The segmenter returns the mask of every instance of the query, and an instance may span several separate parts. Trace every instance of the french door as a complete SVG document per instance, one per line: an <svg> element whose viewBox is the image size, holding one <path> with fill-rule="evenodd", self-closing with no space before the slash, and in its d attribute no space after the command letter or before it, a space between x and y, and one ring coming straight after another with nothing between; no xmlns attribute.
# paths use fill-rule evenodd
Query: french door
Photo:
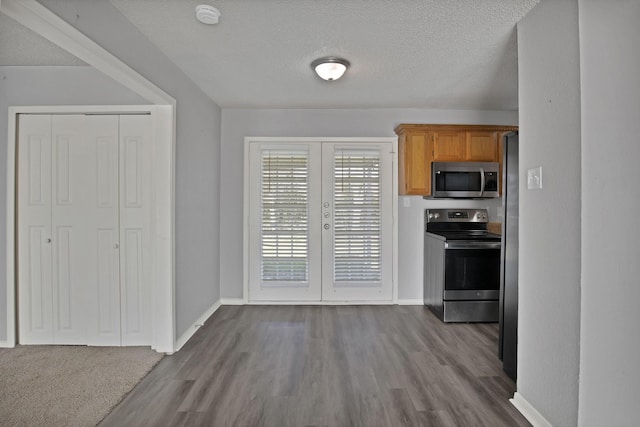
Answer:
<svg viewBox="0 0 640 427"><path fill-rule="evenodd" d="M249 191L248 204L249 234L248 266L249 298L250 302L271 301L393 301L392 263L393 205L392 198L393 146L391 142L365 141L335 142L271 142L249 141Z"/></svg>

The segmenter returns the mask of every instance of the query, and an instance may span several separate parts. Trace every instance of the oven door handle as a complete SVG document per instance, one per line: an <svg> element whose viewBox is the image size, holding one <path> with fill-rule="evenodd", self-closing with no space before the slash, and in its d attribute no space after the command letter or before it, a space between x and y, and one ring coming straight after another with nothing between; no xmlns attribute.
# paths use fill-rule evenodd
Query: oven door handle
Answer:
<svg viewBox="0 0 640 427"><path fill-rule="evenodd" d="M453 249L451 250L460 249L501 249L501 242L484 242L462 241L452 241L445 243L445 249Z"/></svg>

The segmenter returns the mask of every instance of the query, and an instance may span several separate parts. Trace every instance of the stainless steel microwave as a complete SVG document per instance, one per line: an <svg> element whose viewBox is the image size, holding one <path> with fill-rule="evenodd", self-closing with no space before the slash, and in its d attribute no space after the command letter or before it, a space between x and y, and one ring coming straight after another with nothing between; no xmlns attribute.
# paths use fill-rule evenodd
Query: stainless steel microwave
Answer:
<svg viewBox="0 0 640 427"><path fill-rule="evenodd" d="M432 162L432 198L495 198L499 197L499 163L495 162Z"/></svg>

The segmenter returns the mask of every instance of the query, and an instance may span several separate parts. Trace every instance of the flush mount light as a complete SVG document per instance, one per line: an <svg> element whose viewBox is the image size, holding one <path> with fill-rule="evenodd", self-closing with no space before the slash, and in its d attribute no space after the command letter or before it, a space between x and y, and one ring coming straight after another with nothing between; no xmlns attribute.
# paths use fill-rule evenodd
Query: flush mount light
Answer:
<svg viewBox="0 0 640 427"><path fill-rule="evenodd" d="M202 4L204 5L199 5L195 7L196 17L198 21L204 24L211 25L219 23L220 11L210 5L206 5Z"/></svg>
<svg viewBox="0 0 640 427"><path fill-rule="evenodd" d="M311 64L312 69L317 73L320 78L329 81L337 80L343 75L350 65L348 61L344 59L336 57L325 57L314 60Z"/></svg>

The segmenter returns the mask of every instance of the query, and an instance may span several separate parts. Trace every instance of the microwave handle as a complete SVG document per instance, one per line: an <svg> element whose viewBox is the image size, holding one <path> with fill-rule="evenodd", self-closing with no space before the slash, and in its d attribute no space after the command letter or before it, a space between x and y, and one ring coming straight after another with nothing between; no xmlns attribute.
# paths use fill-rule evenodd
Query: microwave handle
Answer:
<svg viewBox="0 0 640 427"><path fill-rule="evenodd" d="M485 190L485 172L483 168L480 168L481 183L480 196L481 197L482 197Z"/></svg>

